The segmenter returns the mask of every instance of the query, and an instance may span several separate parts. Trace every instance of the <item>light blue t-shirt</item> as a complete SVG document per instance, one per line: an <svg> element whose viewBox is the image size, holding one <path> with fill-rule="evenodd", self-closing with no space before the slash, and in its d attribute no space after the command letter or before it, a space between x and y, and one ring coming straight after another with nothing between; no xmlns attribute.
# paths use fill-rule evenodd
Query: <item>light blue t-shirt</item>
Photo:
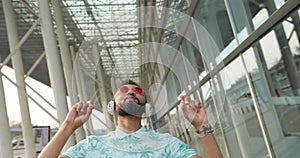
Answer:
<svg viewBox="0 0 300 158"><path fill-rule="evenodd" d="M128 134L117 128L116 131L110 132L109 134L101 136L90 136L86 139L80 142L66 151L63 155L66 155L72 158L187 158L197 154L196 152L180 140L174 137L169 134L164 134L158 133L152 130L148 130L143 127L137 131L133 133Z"/></svg>

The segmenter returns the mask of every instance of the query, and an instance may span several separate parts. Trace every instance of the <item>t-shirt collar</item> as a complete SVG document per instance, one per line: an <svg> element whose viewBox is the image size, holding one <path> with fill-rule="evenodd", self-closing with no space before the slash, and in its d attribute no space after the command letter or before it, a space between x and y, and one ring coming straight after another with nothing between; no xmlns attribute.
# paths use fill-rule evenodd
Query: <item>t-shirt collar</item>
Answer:
<svg viewBox="0 0 300 158"><path fill-rule="evenodd" d="M135 137L137 138L141 138L145 131L146 131L145 127L142 126L140 129L132 133L127 133L122 130L119 128L116 129L115 133L117 138L121 139L125 137L130 135Z"/></svg>

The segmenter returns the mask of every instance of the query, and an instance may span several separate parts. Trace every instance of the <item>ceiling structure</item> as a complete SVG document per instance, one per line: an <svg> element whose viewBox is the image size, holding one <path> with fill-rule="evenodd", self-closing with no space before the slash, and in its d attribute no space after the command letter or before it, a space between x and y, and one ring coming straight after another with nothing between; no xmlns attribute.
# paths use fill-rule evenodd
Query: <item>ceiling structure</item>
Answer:
<svg viewBox="0 0 300 158"><path fill-rule="evenodd" d="M135 70L138 68L141 58L137 46L139 42L138 38L138 18L136 10L137 6L136 0L79 0L65 0L61 2L65 29L65 31L69 45L74 47L80 60L85 60L83 55L80 55L81 50L84 50L89 45L91 41L97 41L104 71L109 76L113 75L122 78L130 78L139 82L139 71ZM19 39L21 39L39 17L39 10L37 0L13 0L13 6L17 23L17 28L19 35ZM38 25L30 35L21 48L25 72L26 73L43 53L44 49L40 25ZM0 47L1 63L9 56L9 46L3 10L2 0L0 3ZM50 85L47 66L45 58L44 58L30 75L32 77L45 84ZM84 69L93 71L93 68L88 68L94 64L85 61ZM54 17L53 19L53 26L56 28ZM11 66L10 62L6 65Z"/></svg>
<svg viewBox="0 0 300 158"><path fill-rule="evenodd" d="M83 68L91 74L95 73L95 64L90 61L86 60L85 55L92 49L85 49L90 47L91 43L97 41L99 48L99 52L107 81L113 76L121 80L129 78L141 83L145 82L143 77L140 73L139 67L142 63L144 55L142 51L138 50L138 45L144 42L151 42L152 39L142 39L149 36L152 29L152 33L157 33L157 41L159 42L163 40L170 45L174 45L176 40L176 34L171 31L160 29L154 30L153 28L147 29L139 28L139 24L144 23L155 15L144 13L138 14L138 7L155 5L158 19L154 19L159 22L163 17L160 19L159 17L162 13L162 7L170 7L181 11L186 12L188 8L195 8L190 6L188 1L151 0L67 0L61 1L62 11L65 28L65 33L70 46L74 47L78 57L84 61ZM39 23L39 10L37 0L12 0L14 10L17 23L17 28L20 40L24 36L34 23ZM36 61L40 58L44 51L42 36L40 25L37 25L21 47L21 49L24 65L25 73L29 71ZM4 15L2 1L0 1L0 57L2 64L4 60L9 61L6 65L11 66L10 60L6 60L10 52ZM30 76L47 85L50 85L47 65L45 57L38 63L38 65L30 75ZM251 7L259 7L250 0L249 1ZM53 17L53 27L56 28L55 20ZM174 27L170 21L170 27ZM164 19L166 22L170 19Z"/></svg>

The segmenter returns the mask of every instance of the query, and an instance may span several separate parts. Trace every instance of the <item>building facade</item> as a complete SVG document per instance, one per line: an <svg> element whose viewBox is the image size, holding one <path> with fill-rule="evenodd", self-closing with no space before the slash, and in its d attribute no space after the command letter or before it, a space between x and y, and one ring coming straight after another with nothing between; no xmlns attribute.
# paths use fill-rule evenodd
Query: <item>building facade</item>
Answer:
<svg viewBox="0 0 300 158"><path fill-rule="evenodd" d="M168 132L184 141L195 149L203 156L200 140L192 127L184 120L178 99L179 95L187 95L194 99L201 100L207 111L210 123L214 125L215 135L225 157L297 157L300 145L299 141L300 105L300 86L299 47L300 39L299 2L295 1L273 0L202 0L197 2L193 1L173 1L167 4L163 3L157 4L155 9L160 19L165 19L165 25L160 28L143 29L149 34L144 34L144 42L157 42L156 49L143 49L152 53L148 57L156 60L158 64L144 64L147 72L144 76L148 82L152 103L155 107L155 114L151 118L153 128L161 132ZM153 83L158 83L154 88Z"/></svg>

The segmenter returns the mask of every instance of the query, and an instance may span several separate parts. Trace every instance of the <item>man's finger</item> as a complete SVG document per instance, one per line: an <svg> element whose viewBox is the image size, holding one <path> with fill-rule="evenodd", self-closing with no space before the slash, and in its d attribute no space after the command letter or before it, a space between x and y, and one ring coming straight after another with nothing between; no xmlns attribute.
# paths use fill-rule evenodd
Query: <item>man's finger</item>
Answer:
<svg viewBox="0 0 300 158"><path fill-rule="evenodd" d="M87 109L88 105L87 107L88 104L87 103L83 101L83 102L80 103L81 107L81 108L79 112L82 113L86 113Z"/></svg>
<svg viewBox="0 0 300 158"><path fill-rule="evenodd" d="M87 108L87 112L90 114L95 107L95 104L91 103L90 103Z"/></svg>
<svg viewBox="0 0 300 158"><path fill-rule="evenodd" d="M188 104L189 103L191 102L191 98L189 97L185 97L185 98L184 102Z"/></svg>
<svg viewBox="0 0 300 158"><path fill-rule="evenodd" d="M185 96L180 96L180 100L183 102L185 98Z"/></svg>

